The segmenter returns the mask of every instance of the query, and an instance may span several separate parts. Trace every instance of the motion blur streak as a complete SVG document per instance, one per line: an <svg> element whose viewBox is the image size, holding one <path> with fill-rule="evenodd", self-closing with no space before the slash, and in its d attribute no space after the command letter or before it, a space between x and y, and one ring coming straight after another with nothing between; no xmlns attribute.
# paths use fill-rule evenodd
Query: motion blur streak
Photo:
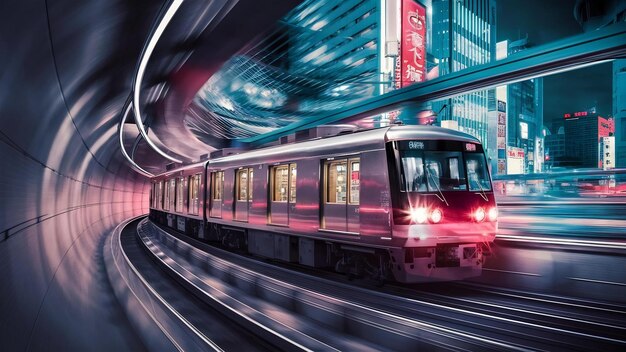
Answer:
<svg viewBox="0 0 626 352"><path fill-rule="evenodd" d="M147 65L154 50L161 36L172 18L176 13L183 1L184 0L172 0L167 10L161 19L157 27L148 41L144 51L142 54L135 78L133 89L133 105L136 124L145 141L156 151L162 156L174 162L183 162L180 160L170 156L153 143L148 136L144 126L141 114L141 102L140 97L142 82Z"/></svg>
<svg viewBox="0 0 626 352"><path fill-rule="evenodd" d="M102 262L103 236L123 220L147 212L146 181L125 164L115 135L120 111L130 91L134 67L151 24L161 5L157 2L8 1L0 5L0 63L2 70L0 85L0 160L2 164L0 175L0 232L0 342L3 350L94 350L144 350L143 344L134 334L112 293Z"/></svg>
<svg viewBox="0 0 626 352"><path fill-rule="evenodd" d="M120 145L120 150L126 159L136 171L147 177L153 177L154 175L145 170L139 166L127 152L124 145L124 138L123 140L124 132L124 127L132 106L128 103L123 113L118 130L119 139Z"/></svg>

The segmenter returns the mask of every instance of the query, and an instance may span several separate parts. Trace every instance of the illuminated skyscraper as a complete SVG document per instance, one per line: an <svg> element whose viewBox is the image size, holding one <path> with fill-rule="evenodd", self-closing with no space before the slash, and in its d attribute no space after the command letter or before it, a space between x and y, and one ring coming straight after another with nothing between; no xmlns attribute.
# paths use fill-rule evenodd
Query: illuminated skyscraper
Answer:
<svg viewBox="0 0 626 352"><path fill-rule="evenodd" d="M616 167L622 168L626 168L626 59L618 59L613 62L613 113L615 124L615 141L616 163Z"/></svg>
<svg viewBox="0 0 626 352"><path fill-rule="evenodd" d="M541 171L540 165L543 161L542 144L542 140L541 129L543 125L543 80L541 77L507 85L507 116L508 120L507 127L507 146L522 148L525 154L525 173L531 173ZM528 39L523 38L508 43L508 56L527 49Z"/></svg>
<svg viewBox="0 0 626 352"><path fill-rule="evenodd" d="M432 54L439 63L439 75L444 75L478 65L488 63L495 59L496 40L496 15L495 0L432 0ZM480 91L433 103L433 111L438 111L445 105L439 116L442 126L459 128L458 130L477 136L489 149L487 138L488 91Z"/></svg>

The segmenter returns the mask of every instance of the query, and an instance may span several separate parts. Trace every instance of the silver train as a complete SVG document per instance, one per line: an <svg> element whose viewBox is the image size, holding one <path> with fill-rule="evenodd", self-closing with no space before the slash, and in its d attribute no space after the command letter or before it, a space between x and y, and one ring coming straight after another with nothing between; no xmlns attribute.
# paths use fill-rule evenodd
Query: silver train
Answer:
<svg viewBox="0 0 626 352"><path fill-rule="evenodd" d="M460 279L480 275L485 253L497 232L497 211L490 178L482 146L477 139L464 133L432 126L393 126L228 155L169 171L151 179L150 218L154 221L171 227L203 241L219 241L225 246L269 258L315 267L333 267L340 272L382 280L391 279L406 283Z"/></svg>

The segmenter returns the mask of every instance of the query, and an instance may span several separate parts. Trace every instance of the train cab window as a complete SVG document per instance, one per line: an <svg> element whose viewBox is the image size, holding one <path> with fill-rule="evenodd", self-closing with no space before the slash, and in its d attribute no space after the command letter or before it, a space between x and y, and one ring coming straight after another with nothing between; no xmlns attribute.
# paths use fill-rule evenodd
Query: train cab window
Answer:
<svg viewBox="0 0 626 352"><path fill-rule="evenodd" d="M211 189L212 199L215 200L222 200L224 175L223 171L218 171L220 172L212 172Z"/></svg>
<svg viewBox="0 0 626 352"><path fill-rule="evenodd" d="M403 154L401 159L402 165L402 191L415 192L459 191L463 190L467 190L467 184L465 178L465 172L462 162L462 152L408 151Z"/></svg>
<svg viewBox="0 0 626 352"><path fill-rule="evenodd" d="M199 211L199 206L200 180L201 174L197 174L189 177L189 213L193 215L198 215Z"/></svg>
<svg viewBox="0 0 626 352"><path fill-rule="evenodd" d="M296 199L296 190L297 168L296 164L274 166L271 170L271 176L272 183L271 187L272 191L272 202L286 202L295 203Z"/></svg>
<svg viewBox="0 0 626 352"><path fill-rule="evenodd" d="M347 163L346 159L341 161L334 161L327 164L327 176L326 199L326 203L345 203L347 199Z"/></svg>
<svg viewBox="0 0 626 352"><path fill-rule="evenodd" d="M469 188L470 191L487 191L491 190L491 185L487 168L484 154L480 153L469 153L465 152L465 158L468 178Z"/></svg>
<svg viewBox="0 0 626 352"><path fill-rule="evenodd" d="M355 205L359 205L360 193L360 161L357 159L353 160L350 160L350 178L349 199L349 203Z"/></svg>

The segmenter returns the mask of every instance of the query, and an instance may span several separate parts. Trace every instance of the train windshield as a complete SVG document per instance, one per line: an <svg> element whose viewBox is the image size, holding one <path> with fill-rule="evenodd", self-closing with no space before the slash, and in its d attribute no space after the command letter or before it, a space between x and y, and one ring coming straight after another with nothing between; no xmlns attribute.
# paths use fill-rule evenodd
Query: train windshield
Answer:
<svg viewBox="0 0 626 352"><path fill-rule="evenodd" d="M405 151L402 156L403 191L416 192L460 191L467 190L463 160L461 152L450 152L428 151L424 152L412 151Z"/></svg>
<svg viewBox="0 0 626 352"><path fill-rule="evenodd" d="M484 154L453 151L404 151L401 156L402 168L402 191L409 192L467 191L469 186L469 191L491 191L491 186L485 160Z"/></svg>
<svg viewBox="0 0 626 352"><path fill-rule="evenodd" d="M485 157L483 153L467 153L466 151L465 156L467 175L469 182L469 191L487 191L491 190L491 185L486 164Z"/></svg>

